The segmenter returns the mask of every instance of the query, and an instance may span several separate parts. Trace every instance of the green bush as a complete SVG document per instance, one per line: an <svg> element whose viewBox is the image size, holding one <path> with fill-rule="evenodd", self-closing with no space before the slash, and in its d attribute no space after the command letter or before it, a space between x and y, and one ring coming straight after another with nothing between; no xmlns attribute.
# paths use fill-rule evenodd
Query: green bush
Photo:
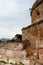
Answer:
<svg viewBox="0 0 43 65"><path fill-rule="evenodd" d="M1 59L0 63L8 64L7 63L6 61L2 61Z"/></svg>
<svg viewBox="0 0 43 65"><path fill-rule="evenodd" d="M14 63L9 63L12 64Z"/></svg>
<svg viewBox="0 0 43 65"><path fill-rule="evenodd" d="M20 65L24 65L21 61L20 64Z"/></svg>

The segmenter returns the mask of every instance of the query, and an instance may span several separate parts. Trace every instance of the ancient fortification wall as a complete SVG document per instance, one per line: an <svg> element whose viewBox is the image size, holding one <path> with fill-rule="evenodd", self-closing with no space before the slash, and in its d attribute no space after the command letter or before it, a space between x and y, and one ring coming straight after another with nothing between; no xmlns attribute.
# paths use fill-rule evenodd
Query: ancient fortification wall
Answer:
<svg viewBox="0 0 43 65"><path fill-rule="evenodd" d="M27 40L31 42L32 43L34 44L32 44L33 46L36 42L38 47L39 44L42 44L43 40L43 21L40 22L36 23L27 27L22 29L23 32L21 33L23 34L22 37L23 41Z"/></svg>
<svg viewBox="0 0 43 65"><path fill-rule="evenodd" d="M37 1L33 4L32 8L31 13L32 24L29 26L22 29L22 38L23 42L25 40L27 40L34 45L38 46L40 44L42 44L43 38L43 1L41 0L35 0ZM36 45L36 43L37 43L37 44ZM41 45L41 46L42 46L43 45Z"/></svg>
<svg viewBox="0 0 43 65"><path fill-rule="evenodd" d="M30 26L28 26L22 29L22 40L25 42L25 44L23 43L24 44L24 47L25 45L27 46L25 47L28 54L33 54L31 58L30 65L32 64L32 65L43 65L42 61L43 62L43 0L36 0L36 2L33 5L31 10L31 13L30 14L31 14L32 24ZM33 59L35 59L33 60ZM34 61L35 60L35 61Z"/></svg>

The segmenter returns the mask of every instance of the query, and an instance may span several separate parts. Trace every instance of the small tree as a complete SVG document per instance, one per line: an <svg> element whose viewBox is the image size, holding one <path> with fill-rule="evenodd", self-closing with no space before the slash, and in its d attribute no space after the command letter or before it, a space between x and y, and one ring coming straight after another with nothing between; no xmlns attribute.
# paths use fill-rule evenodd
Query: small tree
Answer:
<svg viewBox="0 0 43 65"><path fill-rule="evenodd" d="M22 35L20 34L16 34L15 37L15 39L17 39L21 41L22 39Z"/></svg>
<svg viewBox="0 0 43 65"><path fill-rule="evenodd" d="M1 39L0 42L1 44Z"/></svg>

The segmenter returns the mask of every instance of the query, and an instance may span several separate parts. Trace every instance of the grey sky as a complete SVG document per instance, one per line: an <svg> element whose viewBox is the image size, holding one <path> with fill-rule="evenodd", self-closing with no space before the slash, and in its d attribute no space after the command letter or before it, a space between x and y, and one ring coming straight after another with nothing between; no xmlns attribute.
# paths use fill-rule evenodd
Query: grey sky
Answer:
<svg viewBox="0 0 43 65"><path fill-rule="evenodd" d="M22 28L27 26L30 25L31 21L30 15L29 8L31 8L35 0L0 0L0 38L4 37L7 38L12 38L15 34L20 33L21 33L21 30Z"/></svg>

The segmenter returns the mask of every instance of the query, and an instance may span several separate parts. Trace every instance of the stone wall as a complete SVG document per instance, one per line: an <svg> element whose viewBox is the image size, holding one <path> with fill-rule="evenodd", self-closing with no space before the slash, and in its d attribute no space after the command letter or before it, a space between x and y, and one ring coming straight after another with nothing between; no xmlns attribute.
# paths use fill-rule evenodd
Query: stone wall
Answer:
<svg viewBox="0 0 43 65"><path fill-rule="evenodd" d="M30 55L32 56L28 58L30 58L30 65L43 65L43 1L41 0L36 0L36 1L33 6L31 11L31 15L32 19L31 17L32 21L32 24L31 25L26 27L22 29L22 35L23 45L27 47L25 47L28 55L29 53ZM24 45L24 43L25 43L25 44ZM30 46L29 47L29 45L30 45ZM33 55L31 55L31 54L32 54Z"/></svg>
<svg viewBox="0 0 43 65"><path fill-rule="evenodd" d="M34 10L33 10L31 15L32 19L32 23L39 22L37 21L43 20L43 1L41 4L34 8ZM35 6L35 5L34 4L34 6Z"/></svg>
<svg viewBox="0 0 43 65"><path fill-rule="evenodd" d="M25 60L26 56L26 51L21 49L20 47L22 46L20 45L22 43L5 43L7 44L3 43L0 43L0 61L13 62L11 63L19 62L23 60ZM18 48L19 46L19 50ZM23 48L24 47L22 47L22 48Z"/></svg>
<svg viewBox="0 0 43 65"><path fill-rule="evenodd" d="M43 46L43 21L41 21L35 24L30 25L30 26L23 29L22 30L22 39L23 41L27 40L31 42L30 43L33 45L36 45L36 47L40 46L38 47L42 46L43 48L42 44ZM40 44L40 45L39 46L39 44Z"/></svg>
<svg viewBox="0 0 43 65"><path fill-rule="evenodd" d="M31 60L30 63L30 65L43 65L43 61L41 60Z"/></svg>

